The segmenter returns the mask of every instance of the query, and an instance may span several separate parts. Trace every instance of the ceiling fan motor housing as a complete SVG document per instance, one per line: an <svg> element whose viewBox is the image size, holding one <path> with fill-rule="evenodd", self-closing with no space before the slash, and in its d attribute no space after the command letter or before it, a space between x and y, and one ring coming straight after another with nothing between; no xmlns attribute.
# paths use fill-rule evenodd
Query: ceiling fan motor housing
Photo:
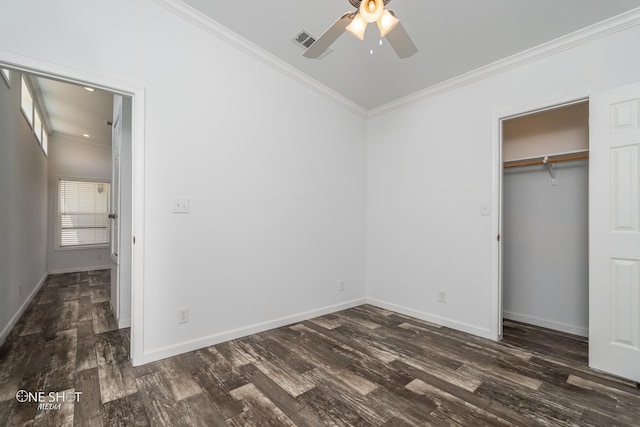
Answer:
<svg viewBox="0 0 640 427"><path fill-rule="evenodd" d="M362 0L349 0L350 4L357 9L359 8ZM391 0L383 0L384 5L386 6Z"/></svg>

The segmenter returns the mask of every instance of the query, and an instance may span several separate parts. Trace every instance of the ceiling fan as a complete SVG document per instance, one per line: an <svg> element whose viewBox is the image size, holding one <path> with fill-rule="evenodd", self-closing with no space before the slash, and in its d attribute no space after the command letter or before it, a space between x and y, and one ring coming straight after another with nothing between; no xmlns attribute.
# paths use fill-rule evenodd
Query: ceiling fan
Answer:
<svg viewBox="0 0 640 427"><path fill-rule="evenodd" d="M380 38L385 37L400 59L409 58L417 52L417 48L406 31L393 12L385 7L391 0L348 0L357 10L345 13L314 42L303 54L306 58L319 58L339 37L346 30L363 41L366 28L369 23L376 22L380 31Z"/></svg>

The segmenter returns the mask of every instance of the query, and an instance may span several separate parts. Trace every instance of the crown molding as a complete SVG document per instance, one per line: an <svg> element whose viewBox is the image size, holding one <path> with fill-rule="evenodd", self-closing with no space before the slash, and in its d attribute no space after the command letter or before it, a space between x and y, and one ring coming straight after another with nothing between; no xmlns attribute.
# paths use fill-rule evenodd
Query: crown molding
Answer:
<svg viewBox="0 0 640 427"><path fill-rule="evenodd" d="M240 50L263 63L295 80L339 105L365 119L369 111L341 94L314 79L277 57L273 55L227 28L203 13L195 9L179 0L151 0L153 2L201 29L213 35L222 41Z"/></svg>
<svg viewBox="0 0 640 427"><path fill-rule="evenodd" d="M377 107L368 110L368 118L375 117L406 105L495 76L509 70L514 69L590 42L625 30L640 25L640 7L592 25L560 37L551 41L526 50L442 82L413 93Z"/></svg>

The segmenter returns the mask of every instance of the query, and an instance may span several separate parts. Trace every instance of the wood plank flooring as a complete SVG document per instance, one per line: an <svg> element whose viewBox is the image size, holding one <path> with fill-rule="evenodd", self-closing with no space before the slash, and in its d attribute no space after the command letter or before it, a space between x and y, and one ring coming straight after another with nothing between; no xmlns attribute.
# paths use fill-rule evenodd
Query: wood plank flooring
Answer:
<svg viewBox="0 0 640 427"><path fill-rule="evenodd" d="M582 338L513 322L505 322L505 340L497 343L367 305L335 313L134 368L129 361L129 330L117 330L108 302L109 271L51 275L0 349L0 426L31 425L124 426L316 426L531 425L640 426L640 390L633 384L590 370L587 366L587 342ZM27 391L82 392L79 401L62 403L59 410L44 410L33 402L18 403L15 392L22 389Z"/></svg>

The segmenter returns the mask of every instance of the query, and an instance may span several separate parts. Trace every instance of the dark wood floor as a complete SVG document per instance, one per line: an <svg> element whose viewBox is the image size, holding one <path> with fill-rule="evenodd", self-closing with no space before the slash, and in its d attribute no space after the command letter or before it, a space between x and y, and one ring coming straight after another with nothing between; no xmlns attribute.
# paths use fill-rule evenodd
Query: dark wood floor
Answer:
<svg viewBox="0 0 640 427"><path fill-rule="evenodd" d="M506 321L505 340L499 344L367 305L258 334L135 368L130 364L128 330L117 330L108 305L109 275L104 271L50 276L0 350L0 425L78 425L82 426L143 425L286 426L543 425L640 425L640 391L632 384L592 371L587 366L587 344L582 338ZM37 403L18 403L15 393L21 389L28 391L82 392L78 402L62 404L59 410L40 410Z"/></svg>

